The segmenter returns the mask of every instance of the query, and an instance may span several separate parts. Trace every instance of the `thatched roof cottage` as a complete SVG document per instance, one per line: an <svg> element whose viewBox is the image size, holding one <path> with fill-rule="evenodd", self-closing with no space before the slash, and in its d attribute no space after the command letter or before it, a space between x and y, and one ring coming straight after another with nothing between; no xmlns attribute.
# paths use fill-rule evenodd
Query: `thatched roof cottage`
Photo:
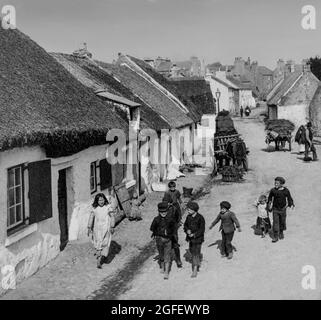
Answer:
<svg viewBox="0 0 321 320"><path fill-rule="evenodd" d="M110 129L118 128L128 133L128 124L116 113L112 113L94 92L79 82L49 54L28 37L17 30L5 30L0 28L0 201L1 212L0 219L0 268L5 267L14 275L17 282L35 272L58 254L59 250L63 248L68 240L76 239L84 235L88 218L91 201L96 192L101 191L107 192L108 188L117 183L114 169L106 162L106 134Z"/></svg>
<svg viewBox="0 0 321 320"><path fill-rule="evenodd" d="M298 70L290 73L272 89L267 96L268 114L269 119L287 119L294 123L296 127L305 124L309 119L309 106L319 85L319 81L310 70L309 65L303 65L301 70Z"/></svg>

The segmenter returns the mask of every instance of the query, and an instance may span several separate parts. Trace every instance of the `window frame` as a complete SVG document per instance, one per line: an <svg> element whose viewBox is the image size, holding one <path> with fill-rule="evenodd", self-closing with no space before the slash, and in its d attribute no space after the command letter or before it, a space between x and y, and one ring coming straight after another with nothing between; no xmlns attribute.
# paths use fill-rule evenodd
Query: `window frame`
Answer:
<svg viewBox="0 0 321 320"><path fill-rule="evenodd" d="M90 172L89 179L90 189L90 193L93 194L96 192L97 192L98 187L97 174L97 160L96 160L90 163ZM94 178L94 189L91 188L91 180L93 176ZM94 176L91 175L92 171L91 170L92 166L94 166Z"/></svg>
<svg viewBox="0 0 321 320"><path fill-rule="evenodd" d="M25 185L24 172L25 166L24 164L20 164L11 167L7 169L7 227L6 225L8 235L12 234L16 229L20 229L22 225L23 226L26 225L26 221L28 220L25 215ZM9 184L9 171L17 169L19 167L21 176L20 175L21 197L21 206L22 206L21 210L22 220L18 223L16 223L12 225L8 225L8 222L10 222L10 208L15 207L16 207L16 203L12 206L9 205L9 192L10 188L14 190L17 186L15 185L10 187ZM14 172L14 182L16 179L15 173ZM16 217L16 212L15 214L15 219Z"/></svg>

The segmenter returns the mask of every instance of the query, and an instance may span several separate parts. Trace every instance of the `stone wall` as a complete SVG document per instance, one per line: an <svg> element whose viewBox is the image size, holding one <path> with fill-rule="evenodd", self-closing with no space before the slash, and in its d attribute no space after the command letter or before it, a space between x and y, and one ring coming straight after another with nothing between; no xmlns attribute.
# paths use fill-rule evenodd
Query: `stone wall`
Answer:
<svg viewBox="0 0 321 320"><path fill-rule="evenodd" d="M60 234L58 204L58 184L59 170L67 169L67 200L69 231L69 240L74 240L86 237L87 225L92 203L95 195L101 191L99 185L96 192L91 194L89 181L90 173L90 163L96 161L98 165L100 160L106 158L106 145L92 147L71 156L51 160L52 200L52 217L34 224L28 225L8 237L7 232L7 168L24 163L37 161L47 159L44 151L39 147L32 147L18 148L0 153L0 213L0 263L1 277L0 294L11 287L8 283L9 279L19 282L30 276L59 254ZM25 183L25 192L24 194L26 215L28 215L29 206L28 195L28 183ZM111 189L102 190L106 195L110 195ZM24 174L27 182L28 173L26 169ZM97 179L99 184L99 169L97 169Z"/></svg>

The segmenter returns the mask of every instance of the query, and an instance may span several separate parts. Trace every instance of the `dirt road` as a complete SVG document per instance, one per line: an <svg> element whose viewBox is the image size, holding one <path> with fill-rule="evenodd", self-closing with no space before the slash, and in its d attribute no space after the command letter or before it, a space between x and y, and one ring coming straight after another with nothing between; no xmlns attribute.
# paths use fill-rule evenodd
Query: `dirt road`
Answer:
<svg viewBox="0 0 321 320"><path fill-rule="evenodd" d="M146 261L132 283L131 289L119 297L119 299L301 299L320 299L321 277L321 161L312 163L304 163L301 156L295 150L291 152L267 152L261 149L267 148L264 142L264 128L262 123L254 119L235 120L238 130L243 136L250 150L249 163L251 170L246 176L244 183L226 184L221 183L214 185L210 196L199 201L200 211L204 216L206 221L206 233L202 251L204 259L201 271L196 279L190 278L192 268L188 262L184 262L184 267L180 270L173 266L169 281L163 280L157 264L151 258ZM274 244L269 237L264 238L254 235L252 227L256 220L256 212L253 204L259 195L267 191L273 186L274 178L279 175L285 177L287 186L291 191L296 206L294 210L288 209L288 229L285 233L285 239ZM236 232L233 242L236 250L233 260L228 260L220 257L218 246L218 241L221 237L217 226L209 232L208 227L218 213L219 204L223 199L232 202L232 209L237 215L242 227L242 233ZM301 283L303 277L302 268L307 265L314 266L316 273L316 290L304 290ZM187 246L184 235L181 229L180 238L182 254L186 252ZM320 146L316 149L321 156Z"/></svg>

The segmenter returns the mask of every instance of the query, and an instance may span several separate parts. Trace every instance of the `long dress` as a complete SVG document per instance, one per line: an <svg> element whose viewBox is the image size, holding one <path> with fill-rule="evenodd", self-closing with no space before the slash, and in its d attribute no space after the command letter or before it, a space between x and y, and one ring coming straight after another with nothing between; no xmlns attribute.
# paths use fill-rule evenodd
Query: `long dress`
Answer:
<svg viewBox="0 0 321 320"><path fill-rule="evenodd" d="M93 208L91 212L88 224L88 227L93 230L93 242L94 246L97 251L101 251L101 255L107 257L109 250L112 235L111 230L114 226L114 217L110 216L113 209L110 205L106 205L102 207Z"/></svg>

